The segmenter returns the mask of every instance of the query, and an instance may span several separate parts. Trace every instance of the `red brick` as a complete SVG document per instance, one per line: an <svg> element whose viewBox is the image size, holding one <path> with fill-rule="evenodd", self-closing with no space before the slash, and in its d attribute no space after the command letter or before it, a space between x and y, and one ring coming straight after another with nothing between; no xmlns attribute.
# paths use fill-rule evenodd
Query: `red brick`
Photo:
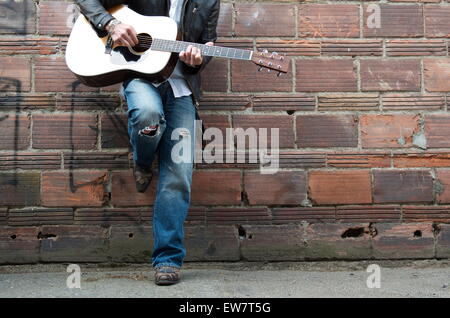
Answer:
<svg viewBox="0 0 450 318"><path fill-rule="evenodd" d="M114 113L114 114L101 115L101 144L102 148L126 148L130 147L129 137L128 132L128 120L127 115L123 114Z"/></svg>
<svg viewBox="0 0 450 318"><path fill-rule="evenodd" d="M241 254L244 259L250 261L288 261L303 260L305 257L304 230L301 225L246 225L241 227L241 232L244 231L240 247Z"/></svg>
<svg viewBox="0 0 450 318"><path fill-rule="evenodd" d="M364 91L420 91L420 61L415 59L411 60L361 60L361 89Z"/></svg>
<svg viewBox="0 0 450 318"><path fill-rule="evenodd" d="M95 114L53 114L49 115L45 114L37 114L33 116L33 148L40 149L92 149L96 148L97 140L97 120Z"/></svg>
<svg viewBox="0 0 450 318"><path fill-rule="evenodd" d="M7 225L7 213L8 213L6 208L0 208L0 226Z"/></svg>
<svg viewBox="0 0 450 318"><path fill-rule="evenodd" d="M236 60L231 61L231 88L233 92L263 92L267 91L288 92L292 91L292 73L290 68L287 73L277 78L277 72L273 71L269 72L265 69L258 72L259 67L250 61Z"/></svg>
<svg viewBox="0 0 450 318"><path fill-rule="evenodd" d="M84 111L99 110L108 111L121 110L121 102L119 96L115 95L105 94L95 94L83 95L79 93L73 94L59 94L56 98L56 104L58 110L75 112L73 111Z"/></svg>
<svg viewBox="0 0 450 318"><path fill-rule="evenodd" d="M239 3L235 5L236 15L235 30L237 36L295 36L295 17L294 8L292 5L278 4L262 4L260 3L244 4Z"/></svg>
<svg viewBox="0 0 450 318"><path fill-rule="evenodd" d="M393 153L393 166L401 168L418 167L450 167L450 153L446 152L438 153L439 152L427 153Z"/></svg>
<svg viewBox="0 0 450 318"><path fill-rule="evenodd" d="M24 110L24 111L35 110L54 110L56 105L55 100L56 100L55 96L44 95L36 94L27 94L29 93L22 94L20 93L18 94L2 96L0 98L0 110L5 111L16 111L16 112Z"/></svg>
<svg viewBox="0 0 450 318"><path fill-rule="evenodd" d="M43 206L76 207L102 206L106 199L107 194L105 189L108 181L108 175L106 171L91 171L49 172L42 172L42 202Z"/></svg>
<svg viewBox="0 0 450 318"><path fill-rule="evenodd" d="M40 34L61 35L69 35L70 31L75 19L78 15L78 7L74 4L70 2L54 1L43 1L39 3L39 25L38 29Z"/></svg>
<svg viewBox="0 0 450 318"><path fill-rule="evenodd" d="M219 20L218 18L217 32L218 36L232 36L232 19L233 11L234 9L232 4L230 3L222 3L221 2Z"/></svg>
<svg viewBox="0 0 450 318"><path fill-rule="evenodd" d="M379 110L379 95L375 93L371 94L330 94L318 96L318 111L337 111L350 110L352 111Z"/></svg>
<svg viewBox="0 0 450 318"><path fill-rule="evenodd" d="M227 207L216 207L209 209L206 213L206 224L237 224L256 223L260 224L265 223L270 223L272 218L271 217L270 212L267 208L247 207L240 207L236 208L232 207L231 208Z"/></svg>
<svg viewBox="0 0 450 318"><path fill-rule="evenodd" d="M37 239L39 228L35 227L0 227L0 264L6 264L35 263L39 261L39 253L40 241Z"/></svg>
<svg viewBox="0 0 450 318"><path fill-rule="evenodd" d="M213 59L208 64L202 73L202 90L210 92L226 92L228 88L228 59Z"/></svg>
<svg viewBox="0 0 450 318"><path fill-rule="evenodd" d="M411 170L375 170L373 173L373 197L375 203L382 203L429 202L433 202L433 181L429 171Z"/></svg>
<svg viewBox="0 0 450 318"><path fill-rule="evenodd" d="M439 232L436 239L436 257L439 258L450 258L450 225L448 224L440 224L439 226L438 224Z"/></svg>
<svg viewBox="0 0 450 318"><path fill-rule="evenodd" d="M450 80L449 82L450 74L450 58L445 58L433 59L424 59L424 72L425 90L432 92L445 92L450 91Z"/></svg>
<svg viewBox="0 0 450 318"><path fill-rule="evenodd" d="M306 255L306 259L357 259L367 259L371 257L371 232L367 223L350 223L348 224L312 224L307 227L305 231L305 237L304 244Z"/></svg>
<svg viewBox="0 0 450 318"><path fill-rule="evenodd" d="M327 166L331 167L340 168L362 168L385 167L391 167L391 156L390 152L381 151L377 152L341 152L335 152L327 154Z"/></svg>
<svg viewBox="0 0 450 318"><path fill-rule="evenodd" d="M359 5L335 4L305 4L299 7L299 19L298 23L299 31L299 36L306 37L359 37Z"/></svg>
<svg viewBox="0 0 450 318"><path fill-rule="evenodd" d="M355 69L352 59L300 59L296 61L296 68L297 72L296 79L296 90L300 92L304 91L309 92L332 91L357 91L357 81Z"/></svg>
<svg viewBox="0 0 450 318"><path fill-rule="evenodd" d="M434 237L432 223L392 224L382 224L375 224L377 234L373 239L373 256L377 259L430 258L434 257Z"/></svg>
<svg viewBox="0 0 450 318"><path fill-rule="evenodd" d="M59 39L48 37L42 37L35 39L31 39L24 37L9 37L0 39L0 54L37 54L41 55L56 54L59 50Z"/></svg>
<svg viewBox="0 0 450 318"><path fill-rule="evenodd" d="M281 40L275 39L266 40L264 39L257 39L256 43L256 47L258 51L268 50L270 52L276 52L279 54L290 56L319 56L321 52L321 45L319 41L315 40L304 40L282 39Z"/></svg>
<svg viewBox="0 0 450 318"><path fill-rule="evenodd" d="M420 95L408 93L402 94L397 94L389 93L382 95L383 106L383 110L440 110L445 108L445 97L441 95L435 94L426 94Z"/></svg>
<svg viewBox="0 0 450 318"><path fill-rule="evenodd" d="M365 39L363 40L322 40L321 51L322 55L343 56L383 56L383 45L381 40L369 40Z"/></svg>
<svg viewBox="0 0 450 318"><path fill-rule="evenodd" d="M35 57L35 90L39 92L53 92L51 91L62 92L87 91L98 91L98 88L94 88L86 86L80 83L76 77L68 68L63 57Z"/></svg>
<svg viewBox="0 0 450 318"><path fill-rule="evenodd" d="M73 210L70 208L42 208L38 207L38 208L13 209L9 211L8 221L8 225L13 226L26 226L30 225L38 226L42 225L61 224L71 224L73 221Z"/></svg>
<svg viewBox="0 0 450 318"><path fill-rule="evenodd" d="M315 111L315 98L312 96L308 96L301 94L262 94L260 95L255 95L253 98L253 110L258 111L272 110L277 111L286 111L290 112L299 111Z"/></svg>
<svg viewBox="0 0 450 318"><path fill-rule="evenodd" d="M450 220L450 206L403 206L402 211L403 209L403 213L402 222L435 222L444 223L442 222L448 223Z"/></svg>
<svg viewBox="0 0 450 318"><path fill-rule="evenodd" d="M155 174L152 179L151 183L147 190L143 193L137 192L133 172L130 170L126 171L117 171L112 174L112 204L115 206L146 206L153 205L156 195L156 189L158 182L158 175Z"/></svg>
<svg viewBox="0 0 450 318"><path fill-rule="evenodd" d="M35 1L31 0L24 0L22 1L3 1L1 7L2 13L0 17L0 34L34 34L36 31L36 6Z"/></svg>
<svg viewBox="0 0 450 318"><path fill-rule="evenodd" d="M379 4L380 23L380 27L369 27L369 22L372 22L374 14L372 10L368 11L368 5L363 5L363 32L365 37L419 37L424 35L424 27L422 6L416 5L401 5Z"/></svg>
<svg viewBox="0 0 450 318"><path fill-rule="evenodd" d="M0 150L18 150L27 149L30 144L30 121L28 117L24 115L20 115L17 113L13 114L0 114L0 131L2 132L0 135Z"/></svg>
<svg viewBox="0 0 450 318"><path fill-rule="evenodd" d="M147 223L152 220L152 211L148 208L80 208L82 209L77 209L74 215L74 222L77 224L82 224L101 225L105 226L112 225L137 225Z"/></svg>
<svg viewBox="0 0 450 318"><path fill-rule="evenodd" d="M64 168L69 170L76 169L127 169L132 166L132 162L128 152L115 152L74 152L64 153Z"/></svg>
<svg viewBox="0 0 450 318"><path fill-rule="evenodd" d="M0 57L0 92L17 92L30 91L31 85L31 64L29 58L15 57Z"/></svg>
<svg viewBox="0 0 450 318"><path fill-rule="evenodd" d="M136 224L132 225L124 226L112 226L109 240L108 256L112 261L117 262L144 263L148 263L151 258L153 248L152 227Z"/></svg>
<svg viewBox="0 0 450 318"><path fill-rule="evenodd" d="M436 199L437 203L450 203L450 170L446 170L438 169L436 171L436 182L439 184L440 190L437 190Z"/></svg>
<svg viewBox="0 0 450 318"><path fill-rule="evenodd" d="M0 153L0 170L33 169L61 169L61 153L47 152L7 152L5 153Z"/></svg>
<svg viewBox="0 0 450 318"><path fill-rule="evenodd" d="M336 217L337 221L346 223L355 222L400 222L401 214L401 210L400 206L386 206L338 206L336 210Z"/></svg>
<svg viewBox="0 0 450 318"><path fill-rule="evenodd" d="M225 149L225 145L226 139L225 140L226 133L226 129L231 127L229 115L207 114L202 114L200 111L200 116L203 124L206 130L209 128L220 129L222 133L223 139L223 143L225 143L221 146ZM208 140L207 143L215 141L213 140Z"/></svg>
<svg viewBox="0 0 450 318"><path fill-rule="evenodd" d="M450 22L449 18L450 12L450 7L442 5L424 5L425 29L425 37L450 37Z"/></svg>
<svg viewBox="0 0 450 318"><path fill-rule="evenodd" d="M302 171L279 171L274 174L262 174L259 172L244 172L244 183L245 191L247 194L249 205L296 205L301 204L306 197L306 174Z"/></svg>
<svg viewBox="0 0 450 318"><path fill-rule="evenodd" d="M248 95L242 94L229 94L225 93L223 94L205 94L201 97L199 109L202 110L245 110L250 104L250 99Z"/></svg>
<svg viewBox="0 0 450 318"><path fill-rule="evenodd" d="M16 172L12 173L0 173L0 206L36 206L40 204L40 174L33 172L21 173Z"/></svg>
<svg viewBox="0 0 450 318"><path fill-rule="evenodd" d="M291 150L281 150L278 155L278 161L280 168L318 168L326 166L326 157L325 153L316 151ZM266 156L262 157L265 158Z"/></svg>
<svg viewBox="0 0 450 318"><path fill-rule="evenodd" d="M194 205L239 205L241 202L241 176L240 171L226 170L228 171L220 171L201 170L193 172L192 182L191 203Z"/></svg>
<svg viewBox="0 0 450 318"><path fill-rule="evenodd" d="M450 115L442 114L437 115L425 115L425 135L427 142L427 148L435 148L450 147L450 141L448 137L450 133Z"/></svg>
<svg viewBox="0 0 450 318"><path fill-rule="evenodd" d="M301 115L296 117L297 141L297 145L300 147L356 147L358 143L357 118L352 115Z"/></svg>
<svg viewBox="0 0 450 318"><path fill-rule="evenodd" d="M262 135L259 134L259 128L266 128L267 134L267 146L271 148L271 141L272 137L271 132L272 128L278 128L279 138L279 148L290 148L294 147L293 117L288 115L233 115L232 117L233 127L233 131L237 128L242 128L244 131L255 128L258 139L258 144ZM249 143L246 137L246 148L248 148Z"/></svg>
<svg viewBox="0 0 450 318"><path fill-rule="evenodd" d="M371 192L371 178L369 170L328 171L318 171L310 171L308 176L309 188L309 198L316 204L357 204L372 203Z"/></svg>
<svg viewBox="0 0 450 318"><path fill-rule="evenodd" d="M413 138L420 131L419 123L420 119L419 115L387 115L372 114L368 115L361 115L360 119L361 131L361 140L363 148L407 148L413 146Z"/></svg>
<svg viewBox="0 0 450 318"><path fill-rule="evenodd" d="M316 223L335 222L335 216L336 212L334 207L294 207L290 208L272 208L273 218L273 223L278 224L282 224L286 223L291 224L296 222L300 222L305 221L309 223Z"/></svg>
<svg viewBox="0 0 450 318"><path fill-rule="evenodd" d="M387 56L417 56L426 55L430 56L442 55L446 55L446 43L442 40L390 40L386 42L386 52Z"/></svg>

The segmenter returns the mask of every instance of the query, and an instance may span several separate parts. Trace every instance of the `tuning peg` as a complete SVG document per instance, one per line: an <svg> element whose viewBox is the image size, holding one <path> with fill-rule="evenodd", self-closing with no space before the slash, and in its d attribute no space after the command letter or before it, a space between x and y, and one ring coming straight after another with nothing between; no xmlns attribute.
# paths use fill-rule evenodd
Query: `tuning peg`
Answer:
<svg viewBox="0 0 450 318"><path fill-rule="evenodd" d="M278 72L277 77L280 77L282 74L282 72Z"/></svg>
<svg viewBox="0 0 450 318"><path fill-rule="evenodd" d="M264 48L263 53L268 53L268 51L269 50L265 49Z"/></svg>
<svg viewBox="0 0 450 318"><path fill-rule="evenodd" d="M259 67L258 72L262 71L263 67L261 67L263 66Z"/></svg>
<svg viewBox="0 0 450 318"><path fill-rule="evenodd" d="M269 74L271 71L270 67L267 71L268 71Z"/></svg>

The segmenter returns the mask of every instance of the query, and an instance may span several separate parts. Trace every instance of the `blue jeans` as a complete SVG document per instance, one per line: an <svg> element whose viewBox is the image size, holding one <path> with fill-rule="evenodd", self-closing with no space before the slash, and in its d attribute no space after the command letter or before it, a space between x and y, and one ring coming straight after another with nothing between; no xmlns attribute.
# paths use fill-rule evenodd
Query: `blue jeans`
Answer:
<svg viewBox="0 0 450 318"><path fill-rule="evenodd" d="M197 114L191 96L186 96L175 98L170 85L167 81L156 88L149 82L143 79L130 79L123 83L123 92L128 105L128 129L135 162L142 167L150 167L158 150L159 152L159 178L153 210L153 244L152 263L153 267L166 266L181 267L186 253L184 245L184 230L183 225L189 209L195 146L195 121ZM151 127L155 130L151 135L142 133L142 130ZM171 156L174 148L177 155ZM184 151L190 147L190 151Z"/></svg>

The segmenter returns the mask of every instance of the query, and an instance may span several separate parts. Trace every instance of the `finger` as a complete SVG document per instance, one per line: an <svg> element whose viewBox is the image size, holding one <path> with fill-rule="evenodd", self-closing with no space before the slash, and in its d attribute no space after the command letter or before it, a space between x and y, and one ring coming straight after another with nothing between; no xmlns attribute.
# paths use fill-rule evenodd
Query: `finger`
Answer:
<svg viewBox="0 0 450 318"><path fill-rule="evenodd" d="M208 46L212 46L215 44L212 42L208 42L204 44Z"/></svg>
<svg viewBox="0 0 450 318"><path fill-rule="evenodd" d="M140 42L139 41L137 37L137 33L133 27L131 25L130 27L127 31L128 34L131 38L135 46L136 45Z"/></svg>
<svg viewBox="0 0 450 318"><path fill-rule="evenodd" d="M134 46L133 43L133 42L130 36L126 33L124 33L120 39L122 43L126 46L132 46L130 47Z"/></svg>
<svg viewBox="0 0 450 318"><path fill-rule="evenodd" d="M184 62L186 61L186 55L185 51L181 51L179 55L179 59Z"/></svg>
<svg viewBox="0 0 450 318"><path fill-rule="evenodd" d="M202 62L202 56L200 51L198 51L198 52L195 56L195 65L200 65Z"/></svg>
<svg viewBox="0 0 450 318"><path fill-rule="evenodd" d="M190 63L191 65L195 65L195 57L197 52L197 48L195 47L193 47L192 50L190 59Z"/></svg>

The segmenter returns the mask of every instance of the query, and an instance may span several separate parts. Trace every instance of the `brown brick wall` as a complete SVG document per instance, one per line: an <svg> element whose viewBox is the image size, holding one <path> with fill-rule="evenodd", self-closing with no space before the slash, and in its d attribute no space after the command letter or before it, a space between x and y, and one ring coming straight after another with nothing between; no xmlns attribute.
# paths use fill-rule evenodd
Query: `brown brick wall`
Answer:
<svg viewBox="0 0 450 318"><path fill-rule="evenodd" d="M186 224L187 260L276 260L402 258L450 258L450 114L450 2L442 0L345 1L310 1L270 0L258 1L222 0L218 45L283 53L293 60L288 74L278 77L246 61L215 59L203 73L203 96L199 108L206 127L229 128L280 128L279 172L273 175L261 174L258 163L197 163L193 174L192 204ZM144 194L137 193L133 184L124 104L118 93L118 86L91 88L80 84L64 63L64 51L76 11L69 0L0 0L0 163L0 263L25 263L43 261L124 261L148 262L151 248L151 211L158 178ZM372 5L380 5L380 27L372 27L373 17Z"/></svg>

